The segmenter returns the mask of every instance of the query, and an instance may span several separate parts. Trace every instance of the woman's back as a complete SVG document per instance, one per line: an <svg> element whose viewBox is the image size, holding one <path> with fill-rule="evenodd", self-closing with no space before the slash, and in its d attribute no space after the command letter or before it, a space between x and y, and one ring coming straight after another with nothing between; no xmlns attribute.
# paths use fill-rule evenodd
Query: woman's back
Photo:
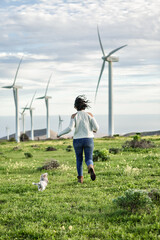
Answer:
<svg viewBox="0 0 160 240"><path fill-rule="evenodd" d="M81 138L94 138L93 131L97 130L98 126L95 120L92 116L92 114L86 112L82 110L83 111L77 111L76 115L74 117L75 132L74 133L74 139Z"/></svg>

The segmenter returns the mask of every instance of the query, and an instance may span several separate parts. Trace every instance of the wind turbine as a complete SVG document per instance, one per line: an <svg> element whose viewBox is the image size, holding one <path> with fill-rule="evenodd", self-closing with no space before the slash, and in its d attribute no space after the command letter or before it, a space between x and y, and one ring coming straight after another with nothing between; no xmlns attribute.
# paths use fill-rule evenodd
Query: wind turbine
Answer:
<svg viewBox="0 0 160 240"><path fill-rule="evenodd" d="M6 86L2 87L5 88L9 89L13 88L13 92L15 105L15 117L16 129L15 138L18 143L20 141L19 137L20 138L19 121L18 114L19 110L18 112L18 89L23 87L21 86L15 85L18 73L23 57L20 60L19 65L18 65L14 80L12 85L8 86Z"/></svg>
<svg viewBox="0 0 160 240"><path fill-rule="evenodd" d="M9 139L9 130L10 130L8 126L6 127L7 139L8 141Z"/></svg>
<svg viewBox="0 0 160 240"><path fill-rule="evenodd" d="M19 113L21 114L22 126L23 131L21 132L25 133L25 118L24 120L25 111L27 108L28 102L25 107L24 109L23 107L23 111Z"/></svg>
<svg viewBox="0 0 160 240"><path fill-rule="evenodd" d="M34 136L33 123L33 112L34 108L32 108L32 104L36 93L36 90L33 96L29 107L27 108L26 109L30 111L31 127L31 137L30 135L32 141L33 139L34 141Z"/></svg>
<svg viewBox="0 0 160 240"><path fill-rule="evenodd" d="M46 137L49 138L50 138L50 129L49 114L49 99L53 98L51 96L47 96L48 87L52 76L52 74L51 74L47 84L46 91L45 90L45 95L41 97L37 98L38 99L45 99L46 109L46 126L47 124L46 133Z"/></svg>
<svg viewBox="0 0 160 240"><path fill-rule="evenodd" d="M112 56L112 54L128 45L124 45L111 51L108 55L105 55L105 53L102 44L100 36L98 26L97 29L99 41L103 56L102 57L103 62L102 65L101 71L99 76L98 83L96 88L95 99L96 101L96 98L100 81L102 76L103 70L104 72L105 63L107 60L108 64L108 87L109 99L108 116L109 117L108 122L108 132L109 136L113 136L114 132L114 128L113 113L113 90L112 73L112 62L118 62L120 58Z"/></svg>
<svg viewBox="0 0 160 240"><path fill-rule="evenodd" d="M58 130L58 134L61 130L62 132L62 124L63 120L59 114L59 121Z"/></svg>

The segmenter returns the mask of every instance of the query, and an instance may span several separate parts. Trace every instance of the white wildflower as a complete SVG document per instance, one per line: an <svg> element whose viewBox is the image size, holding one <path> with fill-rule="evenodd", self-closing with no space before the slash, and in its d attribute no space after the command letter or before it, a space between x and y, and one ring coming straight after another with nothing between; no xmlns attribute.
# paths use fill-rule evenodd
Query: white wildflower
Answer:
<svg viewBox="0 0 160 240"><path fill-rule="evenodd" d="M72 230L72 226L69 226L68 229L71 230Z"/></svg>
<svg viewBox="0 0 160 240"><path fill-rule="evenodd" d="M63 226L60 228L63 230L65 230L65 227Z"/></svg>

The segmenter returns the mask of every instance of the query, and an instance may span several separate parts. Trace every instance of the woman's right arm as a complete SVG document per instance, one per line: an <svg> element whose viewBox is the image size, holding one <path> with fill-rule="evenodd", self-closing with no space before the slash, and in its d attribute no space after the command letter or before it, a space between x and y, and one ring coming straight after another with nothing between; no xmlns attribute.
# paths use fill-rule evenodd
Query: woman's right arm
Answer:
<svg viewBox="0 0 160 240"><path fill-rule="evenodd" d="M72 116L73 116L72 114L69 126L65 129L59 133L58 133L57 137L59 137L68 133L72 131L75 125L74 117L73 119Z"/></svg>

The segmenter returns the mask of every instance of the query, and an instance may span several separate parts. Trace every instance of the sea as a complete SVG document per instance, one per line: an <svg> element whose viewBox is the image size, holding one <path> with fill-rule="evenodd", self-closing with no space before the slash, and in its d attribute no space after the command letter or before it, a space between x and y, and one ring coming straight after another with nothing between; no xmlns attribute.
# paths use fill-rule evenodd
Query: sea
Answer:
<svg viewBox="0 0 160 240"><path fill-rule="evenodd" d="M114 134L124 135L125 134L133 132L144 132L160 130L160 114L146 114L144 115L141 114L137 115L115 115L114 118ZM15 117L13 116L1 116L0 119L0 138L7 136L7 132L6 128L8 128L9 134L10 135L14 133L15 133ZM108 116L106 115L96 115L95 117L99 125L99 130L95 137L98 137L107 136L108 134ZM33 116L33 120L34 130L38 129L42 129L46 128L46 117L44 116ZM50 129L54 131L54 132L58 132L59 115L55 116L50 116ZM62 129L66 128L69 124L70 120L70 116L65 115L61 115L62 120L63 118ZM30 116L25 116L25 129L26 131L30 130ZM22 131L22 123L20 119L20 131Z"/></svg>

